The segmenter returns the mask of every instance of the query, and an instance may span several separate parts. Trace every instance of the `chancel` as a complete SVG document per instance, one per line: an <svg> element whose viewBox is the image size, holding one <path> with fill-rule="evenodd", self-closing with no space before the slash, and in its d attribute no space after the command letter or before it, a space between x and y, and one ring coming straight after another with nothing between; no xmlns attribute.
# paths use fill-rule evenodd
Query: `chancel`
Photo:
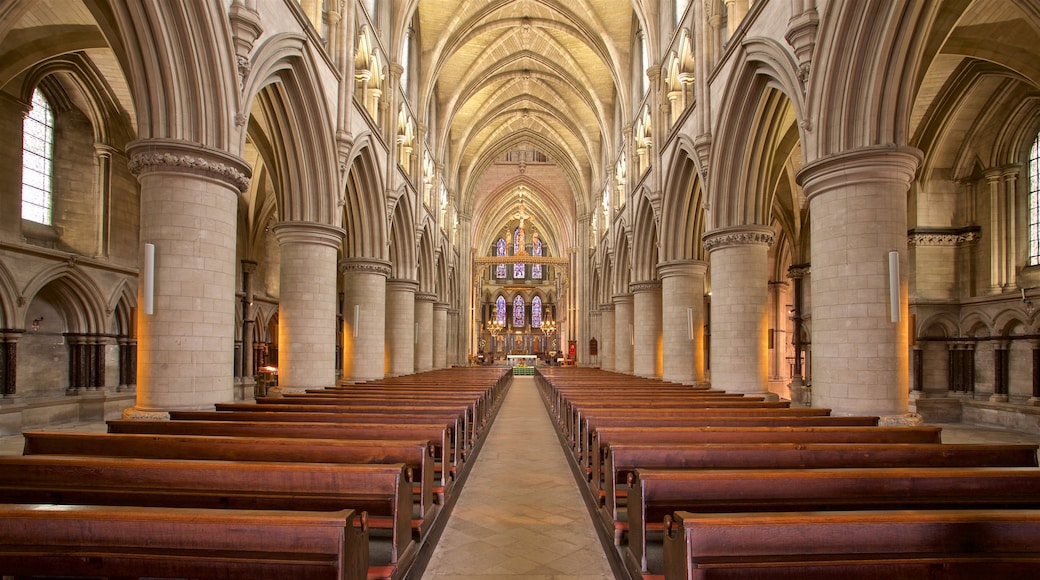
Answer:
<svg viewBox="0 0 1040 580"><path fill-rule="evenodd" d="M17 455L46 439L80 462L62 478L43 480L49 459L11 458L10 471L35 487L12 480L0 513L27 533L0 546L50 545L49 527L75 522L156 541L155 547L104 545L95 576L150 577L150 557L184 577L218 576L223 546L191 547L201 521L220 521L250 530L243 545L260 554L312 533L316 553L297 564L317 576L391 578L486 575L684 577L745 565L724 533L747 501L692 502L703 483L656 473L682 467L792 471L761 476L760 503L857 514L846 517L746 516L755 551L744 559L789 567L788 576L822 574L805 546L769 547L769 522L835 551L829 561L852 558L842 576L914 574L929 567L906 553L880 569L842 545L845 532L874 555L901 550L864 531L898 510L931 509L929 524L960 541L931 545L922 522L884 521L938 554L952 545L975 546L987 522L1001 521L1035 541L1035 446L1040 434L1040 59L1040 8L1027 0L583 0L6 0L0 8L0 278L0 447ZM227 500L200 501L187 478L135 495L139 513L110 504L141 475L132 458L174 474L173 455L206 463L192 467ZM936 556L967 577L990 556L994 575L1033 575L1037 557L1008 534L979 553ZM501 467L500 479L530 473L562 496L483 495L479 465L501 460L531 463ZM0 550L0 577L71 573L76 560ZM451 526L469 527L485 555L519 534L532 540L512 556L444 559L462 548ZM923 491L902 499L864 492L862 511L829 480L867 491L881 476ZM247 575L293 577L292 557L267 563L243 554L227 565ZM977 471L979 490L1015 489L1004 504L964 492L972 478L939 474L945 468ZM68 486L94 472L111 476L111 489L78 494ZM236 468L282 490L261 502L262 489L234 484ZM494 504L495 517L476 523L466 493ZM183 530L166 538L153 521L165 509ZM265 522L237 508L258 503L283 515ZM312 504L293 496L293 473L309 479ZM387 492L366 508L355 491L367 485ZM84 497L82 510L53 507L52 497ZM862 469L855 483L821 470ZM717 553L699 553L703 537L718 537ZM350 463L324 473L299 463ZM170 556L198 548L197 566ZM550 520L585 524L547 533ZM694 445L732 445L723 457ZM816 482L820 498L793 497ZM142 556L119 570L122 550ZM949 449L951 465L934 464Z"/></svg>

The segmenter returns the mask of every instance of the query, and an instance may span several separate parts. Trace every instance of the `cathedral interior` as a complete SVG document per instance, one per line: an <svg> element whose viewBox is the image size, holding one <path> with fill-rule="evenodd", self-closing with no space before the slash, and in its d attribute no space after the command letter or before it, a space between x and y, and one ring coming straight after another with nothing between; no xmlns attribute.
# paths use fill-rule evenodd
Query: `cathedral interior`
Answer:
<svg viewBox="0 0 1040 580"><path fill-rule="evenodd" d="M465 365L525 364L583 366L832 408L838 414L876 413L891 422L960 421L1040 431L1040 321L1034 303L1040 295L1040 7L1028 0L704 0L493 0L183 0L10 0L0 5L0 204L0 428L7 435L30 427L209 408L217 402L251 399L262 389L302 390Z"/></svg>

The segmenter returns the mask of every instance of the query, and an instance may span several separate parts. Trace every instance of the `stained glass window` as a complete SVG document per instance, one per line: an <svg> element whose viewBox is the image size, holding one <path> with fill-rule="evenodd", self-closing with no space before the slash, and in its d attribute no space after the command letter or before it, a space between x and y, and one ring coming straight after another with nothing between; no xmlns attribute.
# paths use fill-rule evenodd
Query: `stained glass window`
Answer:
<svg viewBox="0 0 1040 580"><path fill-rule="evenodd" d="M1029 173L1029 265L1040 265L1040 135L1039 133L1033 143L1030 153Z"/></svg>
<svg viewBox="0 0 1040 580"><path fill-rule="evenodd" d="M532 301L531 308L531 324L532 328L541 328L542 312L542 302L540 296L535 296Z"/></svg>
<svg viewBox="0 0 1040 580"><path fill-rule="evenodd" d="M506 256L506 243L504 238L500 238L497 243L497 256L502 257ZM496 266L496 279L505 279L507 271L505 263L501 263Z"/></svg>
<svg viewBox="0 0 1040 580"><path fill-rule="evenodd" d="M514 328L523 328L525 325L525 302L522 296L518 295L514 298L513 305L513 324Z"/></svg>
<svg viewBox="0 0 1040 580"><path fill-rule="evenodd" d="M23 123L22 188L22 218L47 225L51 225L52 207L53 137L54 133L53 113L50 104L37 89L32 96L32 107Z"/></svg>
<svg viewBox="0 0 1040 580"><path fill-rule="evenodd" d="M504 296L499 296L496 301L496 307L495 318L496 322L501 324L504 328L506 320L506 302Z"/></svg>
<svg viewBox="0 0 1040 580"><path fill-rule="evenodd" d="M514 255L520 254L523 249L523 230L518 227L514 232ZM525 264L521 263L515 263L513 267L513 279L523 279L526 275L526 271Z"/></svg>
<svg viewBox="0 0 1040 580"><path fill-rule="evenodd" d="M535 237L532 242L532 250L531 252L533 256L542 256L542 244L539 237ZM531 276L534 279L542 279L542 264L533 264Z"/></svg>

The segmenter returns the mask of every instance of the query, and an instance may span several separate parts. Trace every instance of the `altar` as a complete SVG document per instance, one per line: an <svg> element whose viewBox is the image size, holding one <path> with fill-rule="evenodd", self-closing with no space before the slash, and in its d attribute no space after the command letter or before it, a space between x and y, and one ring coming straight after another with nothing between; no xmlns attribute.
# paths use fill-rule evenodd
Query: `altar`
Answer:
<svg viewBox="0 0 1040 580"><path fill-rule="evenodd" d="M506 357L513 370L513 375L534 375L534 366L537 356L532 354L511 354Z"/></svg>

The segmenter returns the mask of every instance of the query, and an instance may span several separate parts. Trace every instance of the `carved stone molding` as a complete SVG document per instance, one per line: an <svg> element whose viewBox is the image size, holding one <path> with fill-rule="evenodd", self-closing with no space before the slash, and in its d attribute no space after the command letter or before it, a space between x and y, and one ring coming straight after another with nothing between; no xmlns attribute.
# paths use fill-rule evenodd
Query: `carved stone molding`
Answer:
<svg viewBox="0 0 1040 580"><path fill-rule="evenodd" d="M710 253L715 250L728 247L752 245L760 245L771 246L775 240L775 235L773 231L768 229L735 228L717 231L705 235L703 243L705 250Z"/></svg>
<svg viewBox="0 0 1040 580"><path fill-rule="evenodd" d="M251 176L251 168L243 161L229 154L174 140L155 139L135 142L128 146L127 151L129 157L128 168L133 175L139 176L154 172L181 172L199 175L220 180L243 192L248 189Z"/></svg>
<svg viewBox="0 0 1040 580"><path fill-rule="evenodd" d="M808 264L801 264L797 265L791 265L788 269L788 277L792 279L801 279L807 277L811 274L811 266Z"/></svg>
<svg viewBox="0 0 1040 580"><path fill-rule="evenodd" d="M418 302L426 302L433 303L437 301L438 296L433 293L416 293L415 300Z"/></svg>
<svg viewBox="0 0 1040 580"><path fill-rule="evenodd" d="M661 281L657 280L645 280L647 281L642 281L631 283L629 288L632 293L638 293L656 291L661 291Z"/></svg>
<svg viewBox="0 0 1040 580"><path fill-rule="evenodd" d="M366 274L374 274L383 276L389 278L391 271L391 263L387 261L364 258L353 258L339 261L339 272L342 274L350 272Z"/></svg>
<svg viewBox="0 0 1040 580"><path fill-rule="evenodd" d="M338 249L341 245L346 233L343 228L313 222L293 221L277 222L271 227L271 232L275 237L279 244L287 244L292 243L322 245Z"/></svg>
<svg viewBox="0 0 1040 580"><path fill-rule="evenodd" d="M981 230L978 226L969 228L925 230L910 230L908 237L908 243L909 247L932 246L956 246L974 243L981 239Z"/></svg>

